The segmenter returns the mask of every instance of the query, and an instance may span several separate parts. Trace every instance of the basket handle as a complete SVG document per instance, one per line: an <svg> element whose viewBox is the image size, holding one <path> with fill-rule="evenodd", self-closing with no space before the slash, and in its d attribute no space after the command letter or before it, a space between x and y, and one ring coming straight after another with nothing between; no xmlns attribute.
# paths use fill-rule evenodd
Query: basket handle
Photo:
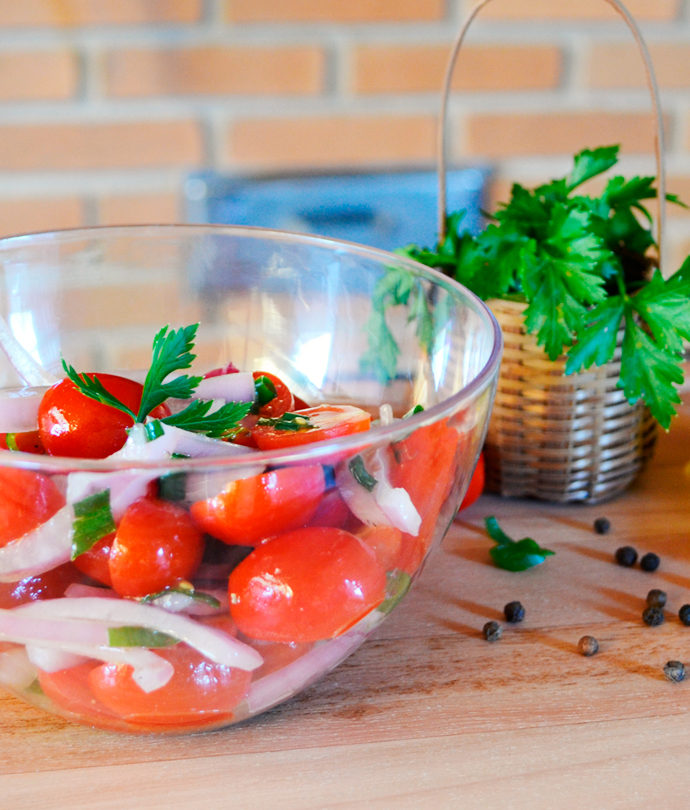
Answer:
<svg viewBox="0 0 690 810"><path fill-rule="evenodd" d="M659 90L650 54L639 28L632 15L620 0L604 0L623 18L633 35L645 68L646 79L654 113L656 127L654 146L657 174L659 213L657 221L657 240L659 265L661 268L662 248L662 237L665 231L666 176L665 161L664 132ZM493 0L481 0L471 11L454 42L447 65L444 79L439 120L437 151L438 179L438 222L439 244L445 237L445 231L447 187L446 177L447 155L447 113L451 84L458 56L469 27L482 9Z"/></svg>

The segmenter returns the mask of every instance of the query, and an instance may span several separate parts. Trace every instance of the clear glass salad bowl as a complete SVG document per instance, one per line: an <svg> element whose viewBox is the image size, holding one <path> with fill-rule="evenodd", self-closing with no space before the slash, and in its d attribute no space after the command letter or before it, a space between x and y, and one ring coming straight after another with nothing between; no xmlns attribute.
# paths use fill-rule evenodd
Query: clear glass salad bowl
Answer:
<svg viewBox="0 0 690 810"><path fill-rule="evenodd" d="M398 603L449 526L471 476L484 438L500 360L501 334L488 309L469 292L439 274L402 257L338 241L260 229L205 226L140 226L45 233L0 239L0 683L30 703L87 725L128 732L185 732L222 727L244 720L293 696L350 655Z"/></svg>

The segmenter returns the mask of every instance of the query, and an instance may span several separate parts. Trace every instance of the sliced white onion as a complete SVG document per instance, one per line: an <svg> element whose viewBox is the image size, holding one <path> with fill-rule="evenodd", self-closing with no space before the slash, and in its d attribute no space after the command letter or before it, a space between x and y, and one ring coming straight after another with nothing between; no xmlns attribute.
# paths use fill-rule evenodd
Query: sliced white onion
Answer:
<svg viewBox="0 0 690 810"><path fill-rule="evenodd" d="M184 613L189 615L204 616L217 615L228 611L228 599L227 588L222 590L204 591L204 593L214 597L219 602L218 606L214 606L202 600L178 591L169 591L150 601L149 604L173 613Z"/></svg>
<svg viewBox="0 0 690 810"><path fill-rule="evenodd" d="M336 471L336 483L343 498L354 515L367 525L390 525L412 535L417 535L421 524L421 518L407 491L401 487L393 487L390 483L383 449L379 449L372 453L362 457L367 471L377 480L372 491L358 483L346 462L341 463Z"/></svg>
<svg viewBox="0 0 690 810"><path fill-rule="evenodd" d="M392 407L389 403L384 403L379 406L379 421L382 426L386 426L392 424L395 420Z"/></svg>
<svg viewBox="0 0 690 810"><path fill-rule="evenodd" d="M29 661L42 671L50 673L72 668L81 664L89 660L87 657L68 652L62 649L58 649L26 643L26 651Z"/></svg>
<svg viewBox="0 0 690 810"><path fill-rule="evenodd" d="M214 399L223 399L227 402L254 402L256 396L253 376L251 372L235 372L231 373L216 375L202 379L194 393L194 398L203 400Z"/></svg>
<svg viewBox="0 0 690 810"><path fill-rule="evenodd" d="M32 684L36 677L36 670L29 660L26 652L23 647L17 647L0 653L0 683L9 688L21 693Z"/></svg>
<svg viewBox="0 0 690 810"><path fill-rule="evenodd" d="M182 615L174 614L154 606L123 599L85 598L62 598L26 603L15 608L11 611L37 618L46 617L61 619L99 621L105 626L132 625L146 627L172 636L194 648L207 658L219 664L251 671L262 665L262 657L255 649L222 631L199 623Z"/></svg>
<svg viewBox="0 0 690 810"><path fill-rule="evenodd" d="M0 423L4 432L15 432L35 430L37 423L38 408L43 395L47 388L43 388L19 389L6 392L0 397Z"/></svg>
<svg viewBox="0 0 690 810"><path fill-rule="evenodd" d="M106 473L95 473L79 472L68 474L67 481L66 500L71 504L104 490L110 490L110 507L115 522L119 521L126 510L132 503L147 494L150 482L160 476L160 471L150 470L143 471L135 470L124 470L120 472Z"/></svg>
<svg viewBox="0 0 690 810"><path fill-rule="evenodd" d="M0 548L0 581L11 582L46 572L70 560L71 551L73 513L71 506L65 505L48 520L30 532Z"/></svg>
<svg viewBox="0 0 690 810"><path fill-rule="evenodd" d="M80 583L71 583L65 590L65 597L74 598L82 598L86 597L101 598L117 598L116 592L110 588L93 586Z"/></svg>

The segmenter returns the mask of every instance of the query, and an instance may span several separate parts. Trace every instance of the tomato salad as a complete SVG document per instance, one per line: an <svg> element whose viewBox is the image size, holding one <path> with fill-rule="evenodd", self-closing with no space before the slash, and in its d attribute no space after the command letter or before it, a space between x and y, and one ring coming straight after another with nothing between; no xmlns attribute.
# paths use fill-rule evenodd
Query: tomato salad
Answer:
<svg viewBox="0 0 690 810"><path fill-rule="evenodd" d="M330 669L358 645L410 585L432 541L439 512L455 481L462 433L443 423L422 427L393 443L288 465L266 464L262 450L284 450L368 431L373 423L368 411L349 405L309 404L297 398L277 375L259 370L240 371L232 364L196 377L176 372L191 368L197 325L176 329L162 328L153 341L152 363L143 383L113 374L79 373L63 361L66 377L43 392L28 397L22 430L0 434L0 503L0 679L13 690L64 715L94 726L127 731L183 731L223 726L273 706ZM1 466L4 453L122 461L116 471L43 473L33 464ZM240 454L245 461L233 475L233 465L210 466L206 472L175 472L172 458L229 458ZM165 473L148 464L127 468L127 462L160 461ZM393 421L390 409L383 405L378 420Z"/></svg>

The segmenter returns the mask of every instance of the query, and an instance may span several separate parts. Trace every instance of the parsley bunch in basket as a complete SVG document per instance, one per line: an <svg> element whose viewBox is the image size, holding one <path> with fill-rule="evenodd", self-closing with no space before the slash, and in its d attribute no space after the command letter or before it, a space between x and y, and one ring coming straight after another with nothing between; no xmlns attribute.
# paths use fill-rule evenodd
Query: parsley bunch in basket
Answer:
<svg viewBox="0 0 690 810"><path fill-rule="evenodd" d="M491 222L477 237L459 230L464 212L455 212L447 217L447 236L432 250L411 245L399 251L426 265L442 270L484 299L511 299L525 302L525 329L534 335L552 361L565 354L567 374L612 361L620 328L624 328L619 385L631 405L642 398L657 421L667 429L680 399L675 387L682 382L683 340L690 340L690 256L668 280L662 277L654 257L655 241L651 231L652 217L643 202L657 197L653 177L611 177L598 197L575 193L584 182L605 172L617 163L619 146L608 146L577 153L571 173L532 190L513 184L510 200L490 217ZM674 195L667 195L668 201L681 204Z"/></svg>

